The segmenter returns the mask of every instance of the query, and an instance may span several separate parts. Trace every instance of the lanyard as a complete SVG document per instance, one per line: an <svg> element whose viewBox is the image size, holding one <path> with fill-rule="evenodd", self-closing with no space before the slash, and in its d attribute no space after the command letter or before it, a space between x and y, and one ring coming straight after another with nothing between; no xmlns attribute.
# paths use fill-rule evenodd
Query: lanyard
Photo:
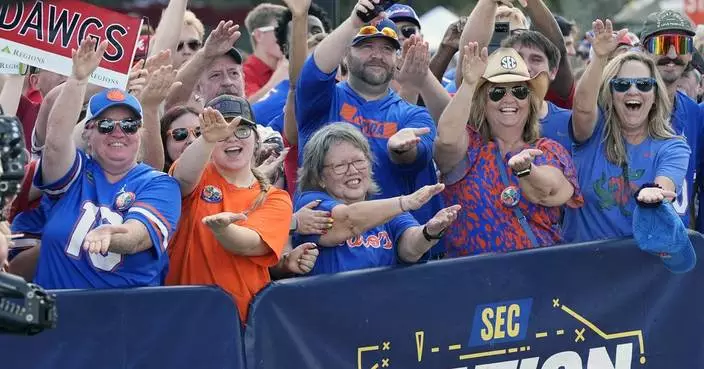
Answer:
<svg viewBox="0 0 704 369"><path fill-rule="evenodd" d="M528 237L533 247L538 247L540 246L535 235L530 226L527 219L524 215L518 205L512 207L513 212L518 219L521 226ZM502 156L497 146L495 158L496 159L497 167L500 173L501 180L504 186L507 188L511 185L508 179L507 174L507 169L505 164L504 164Z"/></svg>

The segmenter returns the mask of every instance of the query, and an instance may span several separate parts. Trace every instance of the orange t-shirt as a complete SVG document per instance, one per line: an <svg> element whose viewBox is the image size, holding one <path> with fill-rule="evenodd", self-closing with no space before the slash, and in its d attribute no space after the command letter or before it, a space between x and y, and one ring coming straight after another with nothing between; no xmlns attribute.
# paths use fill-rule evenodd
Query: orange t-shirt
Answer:
<svg viewBox="0 0 704 369"><path fill-rule="evenodd" d="M233 296L237 305L242 323L246 321L249 304L254 295L270 282L269 267L277 264L289 236L288 231L292 216L292 203L287 192L272 187L269 191L266 199L259 207L249 213L247 220L235 224L256 231L273 252L263 256L243 256L234 254L222 246L208 227L201 222L202 218L222 212L241 213L250 208L260 191L258 182L250 188L239 188L227 182L217 171L213 163L209 163L205 170L199 183L192 193L182 199L182 211L177 230L168 248L170 266L166 281L166 285L218 285ZM172 174L178 162L170 169Z"/></svg>

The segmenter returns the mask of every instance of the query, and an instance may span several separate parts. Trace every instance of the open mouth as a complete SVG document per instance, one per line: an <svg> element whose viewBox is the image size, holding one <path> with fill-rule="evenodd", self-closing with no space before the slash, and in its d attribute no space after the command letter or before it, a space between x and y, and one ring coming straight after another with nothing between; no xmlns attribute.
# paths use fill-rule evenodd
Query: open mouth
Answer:
<svg viewBox="0 0 704 369"><path fill-rule="evenodd" d="M232 147L224 150L224 152L228 155L237 155L241 153L242 152L242 148L240 147Z"/></svg>
<svg viewBox="0 0 704 369"><path fill-rule="evenodd" d="M512 114L516 114L518 109L517 108L507 107L503 107L505 108L501 108L500 111L502 114L506 114L508 115Z"/></svg>
<svg viewBox="0 0 704 369"><path fill-rule="evenodd" d="M626 107L629 111L635 111L639 110L642 106L643 105L642 102L634 100L629 100L624 102Z"/></svg>
<svg viewBox="0 0 704 369"><path fill-rule="evenodd" d="M127 145L125 143L119 142L113 142L108 145L109 147L118 148L126 147Z"/></svg>
<svg viewBox="0 0 704 369"><path fill-rule="evenodd" d="M357 186L361 183L361 179L357 178L355 178L345 181L345 185L353 187Z"/></svg>

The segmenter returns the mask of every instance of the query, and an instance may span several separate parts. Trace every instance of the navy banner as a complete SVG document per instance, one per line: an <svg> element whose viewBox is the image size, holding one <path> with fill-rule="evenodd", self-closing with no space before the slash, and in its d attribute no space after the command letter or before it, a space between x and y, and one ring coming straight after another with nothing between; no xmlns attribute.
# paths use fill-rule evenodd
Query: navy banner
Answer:
<svg viewBox="0 0 704 369"><path fill-rule="evenodd" d="M614 242L561 246L502 255L489 255L430 263L425 265L297 279L275 283L260 294L252 305L245 340L248 369L311 368L399 369L553 369L704 368L704 296L701 291L704 281L704 267L699 266L685 275L674 275L665 269L658 257L643 253L630 239ZM704 237L692 232L691 237L700 255L704 255Z"/></svg>

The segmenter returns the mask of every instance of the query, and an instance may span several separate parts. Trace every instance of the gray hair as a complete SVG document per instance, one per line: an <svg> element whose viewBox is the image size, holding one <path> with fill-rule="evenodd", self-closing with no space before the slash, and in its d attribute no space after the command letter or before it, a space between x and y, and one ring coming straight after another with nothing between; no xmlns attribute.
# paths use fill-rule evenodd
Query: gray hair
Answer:
<svg viewBox="0 0 704 369"><path fill-rule="evenodd" d="M372 195L379 191L378 185L373 180L373 168L374 161L368 140L359 129L351 124L343 122L329 124L320 129L313 135L305 146L303 154L303 164L298 171L298 189L300 192L309 191L325 191L321 185L323 181L322 176L326 157L333 145L345 142L361 150L370 163L369 174L372 179L370 188L367 194Z"/></svg>

